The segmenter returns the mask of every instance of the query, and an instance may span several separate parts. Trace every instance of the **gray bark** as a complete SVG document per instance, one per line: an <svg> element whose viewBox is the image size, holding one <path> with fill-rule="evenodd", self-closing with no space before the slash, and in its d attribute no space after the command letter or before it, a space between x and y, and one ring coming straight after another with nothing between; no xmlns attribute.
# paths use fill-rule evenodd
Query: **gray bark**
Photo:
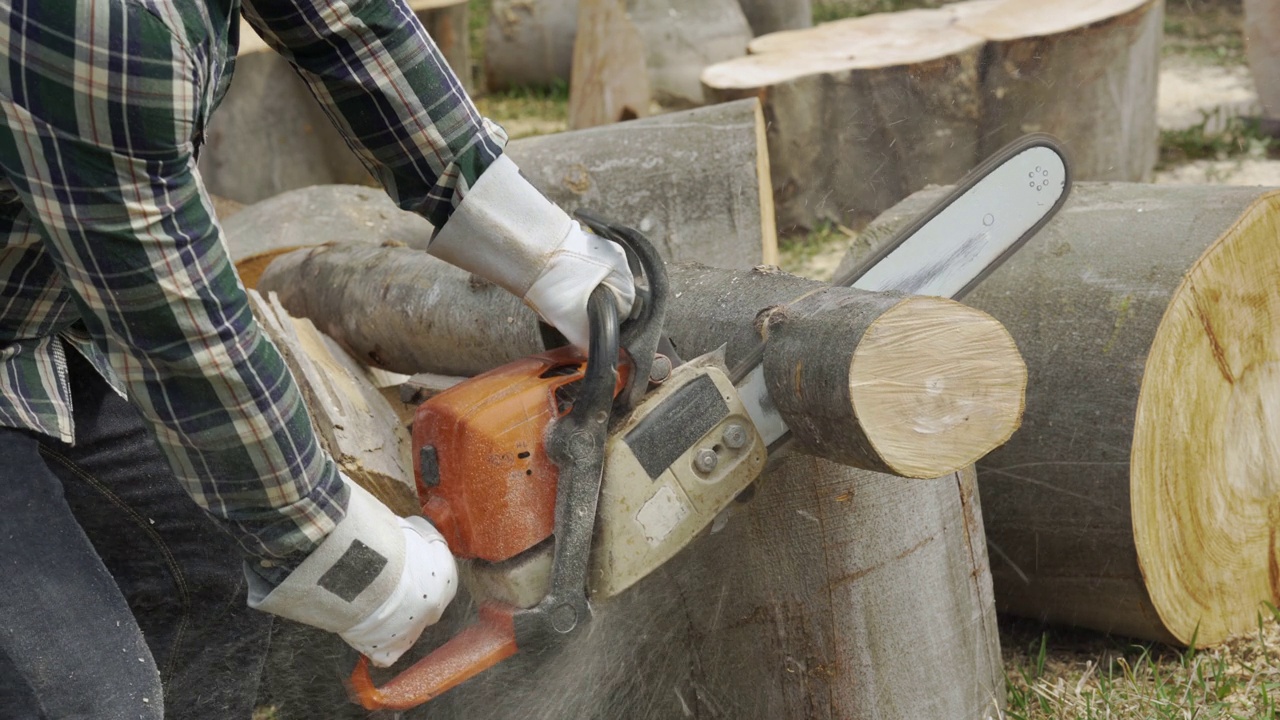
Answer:
<svg viewBox="0 0 1280 720"><path fill-rule="evenodd" d="M486 88L491 91L519 87L544 87L569 82L577 26L578 0L493 0L484 43L484 73Z"/></svg>
<svg viewBox="0 0 1280 720"><path fill-rule="evenodd" d="M1245 18L1244 25L1247 59L1265 115L1272 119L1280 119L1280 5L1271 0L1243 0Z"/></svg>
<svg viewBox="0 0 1280 720"><path fill-rule="evenodd" d="M779 31L798 29L813 26L813 10L811 0L738 0L754 34L756 36Z"/></svg>
<svg viewBox="0 0 1280 720"><path fill-rule="evenodd" d="M1263 191L1256 188L1151 186L1136 184L1078 183L1061 213L1012 258L965 298L965 302L992 314L1009 328L1027 361L1029 375L1023 426L1010 441L978 463L998 609L1011 614L1166 642L1189 637L1195 628L1167 628L1153 605L1138 562L1130 497L1130 458L1136 411L1147 354L1170 300L1189 268ZM945 187L919 192L888 211L863 233L859 247L845 258L841 272L942 195Z"/></svg>

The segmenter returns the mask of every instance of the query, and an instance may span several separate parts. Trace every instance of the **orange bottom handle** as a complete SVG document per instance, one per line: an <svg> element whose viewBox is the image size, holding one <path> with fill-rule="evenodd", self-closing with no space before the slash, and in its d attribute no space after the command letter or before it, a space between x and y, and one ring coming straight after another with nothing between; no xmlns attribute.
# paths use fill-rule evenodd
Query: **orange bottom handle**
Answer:
<svg viewBox="0 0 1280 720"><path fill-rule="evenodd" d="M368 710L403 710L415 707L428 701L516 653L516 645L513 616L516 611L513 607L496 603L481 604L477 621L381 687L376 686L369 672L367 657L361 657L349 680L353 700Z"/></svg>

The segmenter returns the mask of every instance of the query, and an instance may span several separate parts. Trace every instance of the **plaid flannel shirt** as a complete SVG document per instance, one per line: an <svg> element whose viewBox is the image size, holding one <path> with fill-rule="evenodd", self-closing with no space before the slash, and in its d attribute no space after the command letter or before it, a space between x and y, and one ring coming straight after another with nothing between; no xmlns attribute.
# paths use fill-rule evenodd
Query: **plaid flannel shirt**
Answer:
<svg viewBox="0 0 1280 720"><path fill-rule="evenodd" d="M74 442L64 346L79 350L145 415L181 483L199 504L228 527L251 555L288 568L301 561L344 515L348 493L334 463L318 445L300 394L279 354L255 323L196 168L196 156L205 125L230 80L238 43L240 0L0 0L0 48L6 72L0 74L0 426L28 429ZM486 167L501 155L506 135L481 118L404 0L245 0L244 16L266 41L290 60L361 159L402 208L419 212L440 228Z"/></svg>

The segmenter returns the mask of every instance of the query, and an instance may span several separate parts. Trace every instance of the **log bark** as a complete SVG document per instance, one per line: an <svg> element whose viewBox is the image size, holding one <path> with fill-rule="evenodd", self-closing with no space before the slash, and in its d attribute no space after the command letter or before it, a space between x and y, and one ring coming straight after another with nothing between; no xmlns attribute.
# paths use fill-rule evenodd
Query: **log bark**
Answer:
<svg viewBox="0 0 1280 720"><path fill-rule="evenodd" d="M1279 603L1277 483L1280 331L1279 258L1273 249L1280 222L1280 194L1254 188L1152 186L1133 184L1079 183L1058 217L965 299L1008 325L1029 364L1027 408L1022 431L978 463L998 606L1004 612L1154 640L1205 646L1254 628L1261 602ZM880 240L938 197L941 189L918 193L884 215L862 236Z"/></svg>
<svg viewBox="0 0 1280 720"><path fill-rule="evenodd" d="M869 293L848 288L823 289L820 284L783 274L674 265L668 271L673 289L670 328L677 349L683 348L682 328L750 349L760 321L767 327L765 377L773 400L805 449L832 461L914 477L934 477L961 468L1006 440L1018 425L1026 371L1005 330L985 316L950 300ZM300 251L276 258L259 279L259 291L274 292L291 315L310 319L362 362L403 373L471 374L537 351L540 337L534 315L495 287L473 288L466 276L434 258L411 250L347 244ZM732 327L732 332L716 332L717 320ZM721 288L733 293L726 303Z"/></svg>
<svg viewBox="0 0 1280 720"><path fill-rule="evenodd" d="M518 87L543 87L569 82L578 20L578 0L494 0L484 41L484 73L486 90L501 90Z"/></svg>
<svg viewBox="0 0 1280 720"><path fill-rule="evenodd" d="M735 507L723 528L705 535L635 587L593 608L592 624L562 644L535 655L519 654L425 705L404 714L404 718L557 720L561 718L659 720L683 717L772 718L779 720L915 720L919 718L995 720L1003 706L1004 684L976 484L968 472L921 483L870 473L795 454L783 458L763 479L755 499ZM290 623L278 624L264 681L264 703L276 706L278 718L365 718L365 712L344 703L340 679L355 660L335 637ZM443 619L413 651L423 653L457 631L474 609L462 594Z"/></svg>
<svg viewBox="0 0 1280 720"><path fill-rule="evenodd" d="M780 31L811 27L813 23L813 10L811 0L738 0L754 35L759 36Z"/></svg>
<svg viewBox="0 0 1280 720"><path fill-rule="evenodd" d="M209 125L198 165L209 192L242 203L253 203L292 189L322 184L371 184L372 178L325 115L307 87L284 58L275 54L243 20L240 29L241 42L233 81ZM471 77L466 0L411 0L410 5L458 77L470 88Z"/></svg>
<svg viewBox="0 0 1280 720"><path fill-rule="evenodd" d="M1265 116L1273 120L1280 119L1280 5L1268 0L1244 0L1243 5L1245 18L1244 31L1247 59L1258 93L1258 98L1263 107Z"/></svg>
<svg viewBox="0 0 1280 720"><path fill-rule="evenodd" d="M569 127L580 128L610 123L649 115L652 104L674 110L703 104L699 73L708 65L745 54L752 32L736 0L582 0L579 5L578 33L575 42L569 106Z"/></svg>
<svg viewBox="0 0 1280 720"><path fill-rule="evenodd" d="M752 100L681 112L631 123L515 141L506 150L532 183L565 210L592 209L646 234L669 260L741 268L777 263L777 244L764 125L758 104ZM231 252L246 286L253 287L261 270L278 252L303 246L364 239L423 247L435 230L424 218L398 209L380 189L352 186L318 186L288 192L246 208L223 223Z"/></svg>
<svg viewBox="0 0 1280 720"><path fill-rule="evenodd" d="M715 101L751 95L761 96L769 123L776 201L781 230L808 229L829 221L858 228L897 201L928 184L953 182L980 160L1026 132L1045 131L1060 137L1068 147L1077 179L1148 179L1156 158L1156 77L1163 12L1162 0L1098 0L1061 4L1048 0L971 0L933 9L871 15L758 38L749 45L751 55L709 67L702 76L708 99Z"/></svg>

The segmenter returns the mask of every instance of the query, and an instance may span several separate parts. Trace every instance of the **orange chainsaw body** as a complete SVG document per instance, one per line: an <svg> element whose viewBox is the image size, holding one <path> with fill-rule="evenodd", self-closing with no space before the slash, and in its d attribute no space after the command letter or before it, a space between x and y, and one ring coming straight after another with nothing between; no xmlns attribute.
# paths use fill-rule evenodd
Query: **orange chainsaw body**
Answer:
<svg viewBox="0 0 1280 720"><path fill-rule="evenodd" d="M423 513L442 534L456 557L500 563L544 541L554 530L558 470L547 454L545 439L549 425L571 409L573 384L583 377L586 356L570 346L521 359L468 380L429 399L417 409L413 426L414 467ZM617 393L625 384L627 363L621 363Z"/></svg>

